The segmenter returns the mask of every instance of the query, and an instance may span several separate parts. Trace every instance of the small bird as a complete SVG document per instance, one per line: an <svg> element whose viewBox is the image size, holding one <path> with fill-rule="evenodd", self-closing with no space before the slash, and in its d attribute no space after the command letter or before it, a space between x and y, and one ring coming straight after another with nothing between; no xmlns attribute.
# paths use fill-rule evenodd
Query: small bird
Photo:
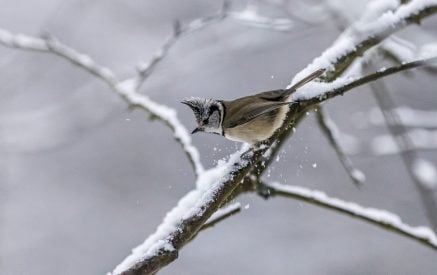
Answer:
<svg viewBox="0 0 437 275"><path fill-rule="evenodd" d="M196 118L197 126L191 133L202 132L212 133L221 135L232 141L244 142L253 146L271 137L274 133L282 124L289 109L289 105L295 103L287 101L290 95L305 84L322 75L326 69L319 69L287 89L282 89L263 92L229 101L212 99L194 98L190 98L181 102L191 108Z"/></svg>

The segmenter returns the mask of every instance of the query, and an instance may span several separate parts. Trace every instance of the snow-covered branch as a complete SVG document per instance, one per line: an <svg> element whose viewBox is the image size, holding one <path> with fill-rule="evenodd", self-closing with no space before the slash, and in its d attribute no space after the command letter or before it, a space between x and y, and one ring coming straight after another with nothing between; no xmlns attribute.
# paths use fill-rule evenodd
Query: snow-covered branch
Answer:
<svg viewBox="0 0 437 275"><path fill-rule="evenodd" d="M148 274L153 273L177 258L178 251L197 234L204 224L218 209L251 169L253 164L259 161L266 150L266 148L260 150L254 153L253 151L247 151L247 147L244 145L242 149L230 156L228 161L219 163L216 167L206 171L197 179L196 188L188 193L179 201L178 205L168 212L161 225L157 228L156 232L148 237L143 244L134 249L131 254L119 265L115 269L112 274Z"/></svg>
<svg viewBox="0 0 437 275"><path fill-rule="evenodd" d="M145 274L155 272L175 259L180 248L187 243L203 224L219 207L245 177L257 165L257 174L261 174L286 140L292 133L292 127L303 117L309 106L319 103L321 98L317 95L314 101L291 108L284 124L270 140L268 144L274 144L273 149L269 150L269 155L261 159L259 151L243 165L239 164L229 166L230 161L227 162L225 172L219 177L224 178L225 182L221 179L212 180L208 185L214 186L199 199L200 194L198 189L189 193L179 202L178 206L168 213L163 222L154 233L114 270L113 274ZM379 39L371 38L375 33L371 29L364 40L359 40L348 41L346 48L341 44L336 44L325 52L322 56L294 78L301 79L303 75L319 68L337 64L336 75L340 74L358 55L376 44L382 39L405 25L421 19L437 11L437 5L431 7L422 1L416 0L408 4L408 8L397 14L389 24L381 24L376 27L379 32ZM361 81L345 87L343 92L366 83L366 81ZM330 97L340 94L338 87L332 87L338 89L326 95ZM349 81L343 81L339 87L345 85ZM240 158L239 154L234 154L231 159L235 157ZM322 91L326 92L326 85ZM199 214L198 209L202 210ZM210 197L212 192L214 196ZM264 153L265 149L260 152ZM265 164L259 163L261 161Z"/></svg>
<svg viewBox="0 0 437 275"><path fill-rule="evenodd" d="M403 235L428 246L433 249L437 250L437 237L434 231L427 227L422 226L414 227L403 222L399 216L385 210L365 207L359 205L353 202L349 202L327 196L326 194L320 191L307 189L303 187L287 185L276 183L263 183L264 187L265 196L275 196L273 195L288 197L326 208L341 213L350 215L355 218L357 218L389 230Z"/></svg>
<svg viewBox="0 0 437 275"><path fill-rule="evenodd" d="M437 63L437 56L419 60L418 60L387 68L383 68L375 72L359 78L345 77L341 77L330 83L318 83L314 82L308 84L293 95L293 100L301 103L302 104L316 104L327 100L333 97L341 95L355 88L396 73L420 67L427 66Z"/></svg>
<svg viewBox="0 0 437 275"><path fill-rule="evenodd" d="M389 10L378 17L369 20L367 12L354 24L343 32L334 43L331 47L324 51L322 55L317 58L303 70L294 77L291 85L303 77L320 68L326 68L329 70L324 79L326 81L332 81L342 74L352 63L366 51L397 31L410 24L418 23L423 19L437 12L437 0L412 0L407 3L402 5L394 11Z"/></svg>
<svg viewBox="0 0 437 275"><path fill-rule="evenodd" d="M316 115L318 123L322 131L327 138L330 144L334 149L342 165L353 182L355 184L358 186L365 181L365 176L362 171L355 168L352 162L342 148L340 144L339 137L339 131L337 126L326 113L321 105L316 110Z"/></svg>
<svg viewBox="0 0 437 275"><path fill-rule="evenodd" d="M147 97L138 93L138 88L165 54L174 42L167 42L150 63L140 68L140 75L121 81L117 80L109 70L96 64L93 60L52 39L42 39L12 34L5 31L0 31L0 43L10 47L54 53L89 71L103 80L130 105L140 107L159 117L173 130L175 137L181 144L192 162L198 176L195 189L186 194L166 216L155 232L151 235L139 246L114 270L113 274L145 274L154 273L177 258L180 249L191 240L211 217L228 199L241 182L247 179L250 173L261 175L289 136L293 133L292 129L304 117L307 110L323 101L379 78L401 71L424 65L422 61L412 62L354 80L343 78L331 83L312 83L296 93L294 99L302 103L293 105L283 125L268 142L266 146L255 152L244 148L230 156L228 161L219 163L216 167L203 172L197 149L192 145L188 132L179 121L174 110L166 106L158 104ZM349 67L356 58L388 36L405 26L419 21L437 11L437 0L412 0L392 13L388 12L376 20L355 26L345 31L334 44L304 70L294 77L295 81L319 68L326 68L330 70L324 80L329 81L334 80ZM394 228L406 235L414 235L435 247L435 235L426 230L409 227L395 218L382 215L378 218L386 223L387 228ZM357 211L361 216L370 220L372 211ZM190 23L191 28L204 25L201 21ZM182 30L176 24L175 35ZM337 208L343 205L332 203Z"/></svg>
<svg viewBox="0 0 437 275"><path fill-rule="evenodd" d="M20 49L51 53L71 62L81 68L101 79L116 93L124 99L129 106L142 108L165 123L173 132L175 140L181 145L193 167L197 176L204 171L197 148L192 145L190 136L188 131L179 120L175 109L169 107L155 102L145 95L138 93L134 84L136 78L130 78L123 81L119 81L110 69L99 64L90 57L72 48L58 40L52 36L48 36L44 38L33 37L21 34L15 34L0 28L0 44L10 47Z"/></svg>

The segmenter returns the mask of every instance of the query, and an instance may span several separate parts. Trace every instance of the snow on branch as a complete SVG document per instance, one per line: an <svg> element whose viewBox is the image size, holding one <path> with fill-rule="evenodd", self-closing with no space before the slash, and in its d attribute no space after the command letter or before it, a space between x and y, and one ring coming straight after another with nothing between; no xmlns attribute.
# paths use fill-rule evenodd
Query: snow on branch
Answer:
<svg viewBox="0 0 437 275"><path fill-rule="evenodd" d="M358 78L350 77L340 77L330 83L322 83L312 82L303 87L292 95L293 100L301 103L302 104L316 104L327 100L336 96L342 95L346 92L355 88L371 82L396 73L420 67L427 66L437 63L437 56L436 56L425 59L418 60L387 68L383 68L374 73Z"/></svg>
<svg viewBox="0 0 437 275"><path fill-rule="evenodd" d="M243 146L243 148L231 155L227 161L221 161L216 167L206 171L199 177L196 184L197 188L186 194L178 203L166 216L155 232L146 239L143 244L134 249L131 254L120 264L115 269L112 274L148 274L153 273L177 258L178 251L197 234L204 224L219 208L251 169L253 164L257 162L265 152L266 148L260 150L254 153L253 151L247 151L248 147Z"/></svg>
<svg viewBox="0 0 437 275"><path fill-rule="evenodd" d="M186 194L179 202L166 216L155 232L146 239L144 243L139 246L114 270L113 274L146 274L155 272L177 258L180 249L193 238L207 221L223 204L249 173L254 172L259 175L267 166L276 153L292 132L292 127L302 119L308 108L330 98L379 78L396 72L423 65L423 63L413 62L355 80L343 78L338 81L329 84L311 83L307 88L315 89L315 93L311 93L309 89L296 93L301 104L295 104L289 113L286 122L268 142L269 146L263 147L255 153L244 148L230 156L229 160L221 163L216 167L199 174L195 189ZM437 11L437 0L412 0L407 4L403 5L393 13L386 13L381 18L365 24L356 33L349 29L339 38L337 42L304 70L296 76L295 80L301 79L305 75L320 68L326 68L330 69L325 80L331 81L339 75L361 54L392 33L408 24L417 22ZM106 82L129 103L140 107L164 117L163 119L179 136L182 145L193 149L188 132L178 121L174 110L151 101L149 98L138 93L136 77L111 84L108 77L104 74ZM44 40L15 41L11 44L10 37L2 32L0 36L0 43L12 47L32 50L52 52ZM424 229L411 228L401 223L395 218L387 218L383 214L381 219L390 221L389 228L399 225L399 230L405 234L423 235L424 242L435 244L435 235ZM195 154L186 150L195 165L199 164ZM87 71L91 67L89 62L73 62L80 66L86 66ZM64 54L60 51L62 57L70 60L70 56ZM64 46L58 42L55 46ZM148 66L142 67L146 71Z"/></svg>
<svg viewBox="0 0 437 275"><path fill-rule="evenodd" d="M425 44L419 47L410 42L395 36L393 36L384 41L378 48L383 54L396 63L400 64L417 59L424 58L437 55L437 43L431 43ZM437 67L429 67L425 69L430 73L434 75L437 71Z"/></svg>
<svg viewBox="0 0 437 275"><path fill-rule="evenodd" d="M47 36L44 38L38 38L20 34L14 34L6 30L0 29L0 44L10 47L26 50L33 50L43 52L51 53L69 61L99 78L105 82L113 91L119 95L131 106L142 108L165 123L173 132L175 140L182 146L197 176L204 171L197 148L192 145L190 136L188 131L179 120L175 109L169 107L155 102L145 95L138 93L133 84L133 77L123 81L119 81L109 68L100 65L90 57L64 44L52 36Z"/></svg>
<svg viewBox="0 0 437 275"><path fill-rule="evenodd" d="M331 118L327 115L321 105L316 110L316 115L318 123L322 131L327 138L330 144L334 149L342 165L353 182L357 186L365 182L365 176L363 172L355 168L351 160L346 154L340 144L339 137L339 131L337 126Z"/></svg>
<svg viewBox="0 0 437 275"><path fill-rule="evenodd" d="M393 11L389 10L373 20L369 21L362 18L342 33L330 48L324 51L322 55L317 58L303 70L294 77L290 86L300 79L314 71L321 68L326 68L329 70L326 74L324 80L329 82L335 79L347 69L357 57L361 56L366 50L378 44L385 38L407 25L414 23L418 23L424 18L437 12L437 0L412 0Z"/></svg>
<svg viewBox="0 0 437 275"><path fill-rule="evenodd" d="M435 166L430 162L424 159L420 158L416 158L413 162L411 168L414 176L418 182L428 190L432 190L437 188L437 170Z"/></svg>
<svg viewBox="0 0 437 275"><path fill-rule="evenodd" d="M348 214L354 217L403 235L421 243L433 249L437 250L437 237L434 231L427 227L422 226L414 227L403 222L400 217L386 210L364 207L353 202L349 202L327 196L326 194L320 191L308 189L303 187L287 185L276 183L263 183L265 190L263 191L273 196L275 195L293 198L345 214Z"/></svg>

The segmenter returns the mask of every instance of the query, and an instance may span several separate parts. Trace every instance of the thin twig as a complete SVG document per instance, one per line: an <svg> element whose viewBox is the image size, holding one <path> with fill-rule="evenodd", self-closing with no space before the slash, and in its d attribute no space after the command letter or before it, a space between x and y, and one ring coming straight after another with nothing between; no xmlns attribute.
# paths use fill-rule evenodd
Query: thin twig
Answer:
<svg viewBox="0 0 437 275"><path fill-rule="evenodd" d="M437 238L434 231L424 226L413 227L405 223L396 215L385 210L363 207L353 202L349 202L327 196L326 194L320 191L307 189L303 187L287 185L276 183L260 183L260 190L262 197L277 196L287 197L302 201L344 214L347 214L355 218L362 220L407 237L423 244L432 249L437 250Z"/></svg>
<svg viewBox="0 0 437 275"><path fill-rule="evenodd" d="M348 156L344 152L339 141L339 132L337 127L335 124L328 116L321 105L320 105L315 112L318 123L322 131L328 140L330 144L334 149L342 165L352 181L357 187L365 181L365 177L363 173L359 170L355 168L352 162Z"/></svg>
<svg viewBox="0 0 437 275"><path fill-rule="evenodd" d="M218 223L228 218L241 211L241 204L237 202L219 209L205 222L199 231L201 231L209 228L214 226Z"/></svg>
<svg viewBox="0 0 437 275"><path fill-rule="evenodd" d="M224 1L222 6L220 10L215 14L208 16L196 19L191 22L185 26L181 25L180 21L175 21L173 27L173 33L166 41L157 51L149 62L142 62L138 68L138 74L135 80L135 90L138 91L141 87L145 80L149 77L156 67L167 55L172 46L183 36L190 33L204 28L214 23L220 22L222 20L226 17L230 8L230 2Z"/></svg>
<svg viewBox="0 0 437 275"><path fill-rule="evenodd" d="M415 185L421 198L422 203L429 221L431 224L434 231L437 231L437 202L433 192L430 192L429 188L422 183L416 176L413 170L415 164L419 158L414 148L413 142L407 133L407 129L402 123L398 115L395 111L396 105L393 98L392 98L388 89L382 80L371 82L369 85L376 100L382 111L383 116L386 122L386 125L389 131L400 150L400 154L406 169L406 171ZM372 68L371 62L368 66Z"/></svg>

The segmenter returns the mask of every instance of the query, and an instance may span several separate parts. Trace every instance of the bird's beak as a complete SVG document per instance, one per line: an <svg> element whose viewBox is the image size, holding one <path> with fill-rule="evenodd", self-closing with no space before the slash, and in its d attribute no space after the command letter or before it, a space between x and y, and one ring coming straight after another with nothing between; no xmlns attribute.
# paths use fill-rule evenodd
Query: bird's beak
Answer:
<svg viewBox="0 0 437 275"><path fill-rule="evenodd" d="M199 131L201 130L197 127L198 128L196 128L190 133L193 134L194 134L198 132Z"/></svg>

